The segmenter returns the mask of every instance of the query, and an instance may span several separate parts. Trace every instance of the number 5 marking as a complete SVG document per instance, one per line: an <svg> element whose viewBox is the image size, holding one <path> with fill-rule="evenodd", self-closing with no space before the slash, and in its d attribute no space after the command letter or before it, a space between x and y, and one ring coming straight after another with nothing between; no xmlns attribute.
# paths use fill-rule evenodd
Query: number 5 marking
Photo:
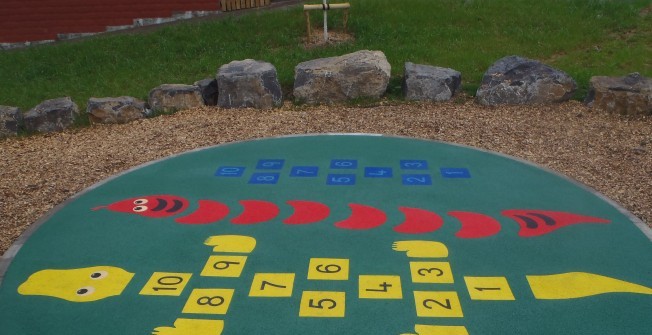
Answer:
<svg viewBox="0 0 652 335"><path fill-rule="evenodd" d="M330 303L330 307L326 307L329 309L334 309L337 305L337 303L332 299L320 299L316 305L315 306L314 301L315 299L310 299L309 302L308 306L312 308L316 308L323 309L325 308L324 304L326 303Z"/></svg>

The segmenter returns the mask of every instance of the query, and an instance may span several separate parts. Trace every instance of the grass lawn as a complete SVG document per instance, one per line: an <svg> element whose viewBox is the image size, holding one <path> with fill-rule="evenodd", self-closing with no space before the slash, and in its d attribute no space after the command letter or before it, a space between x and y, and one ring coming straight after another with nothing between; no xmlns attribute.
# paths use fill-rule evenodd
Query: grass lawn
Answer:
<svg viewBox="0 0 652 335"><path fill-rule="evenodd" d="M355 41L334 46L305 49L302 40L305 34L303 11L298 7L272 11L257 11L246 15L201 22L182 23L143 33L108 35L71 42L0 52L0 105L17 106L26 111L45 99L69 96L83 109L89 97L103 97L127 95L145 99L150 89L164 83L192 83L197 80L214 76L220 66L233 60L251 58L270 62L276 66L285 93L291 92L294 67L299 63L311 59L339 55L363 49L384 51L392 66L392 78L388 95L400 98L400 82L405 61L455 68L462 73L464 91L474 94L486 69L496 60L507 55L519 55L539 60L565 71L575 78L580 88L577 98L582 98L586 91L590 77L596 75L624 75L635 71L652 78L652 3L648 0L385 0L351 0L349 29L355 36ZM330 26L341 26L342 14L337 11L330 11ZM321 19L321 12L313 12L312 21L316 28Z"/></svg>

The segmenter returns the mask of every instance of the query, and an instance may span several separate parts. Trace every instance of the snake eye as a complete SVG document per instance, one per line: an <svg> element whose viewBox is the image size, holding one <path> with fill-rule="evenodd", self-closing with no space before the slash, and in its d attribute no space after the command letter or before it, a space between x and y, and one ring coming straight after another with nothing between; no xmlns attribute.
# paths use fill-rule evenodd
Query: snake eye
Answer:
<svg viewBox="0 0 652 335"><path fill-rule="evenodd" d="M143 212L148 210L148 207L146 206L137 206L133 208L133 211L136 212Z"/></svg>
<svg viewBox="0 0 652 335"><path fill-rule="evenodd" d="M138 199L133 202L134 205L143 205L148 203L148 200L146 199Z"/></svg>
<svg viewBox="0 0 652 335"><path fill-rule="evenodd" d="M93 272L90 276L91 279L96 280L103 279L107 277L108 276L108 272L104 271L95 271L97 272Z"/></svg>
<svg viewBox="0 0 652 335"><path fill-rule="evenodd" d="M76 293L79 296L87 296L92 294L95 292L95 288L91 286L85 286L87 287L83 287L77 290Z"/></svg>

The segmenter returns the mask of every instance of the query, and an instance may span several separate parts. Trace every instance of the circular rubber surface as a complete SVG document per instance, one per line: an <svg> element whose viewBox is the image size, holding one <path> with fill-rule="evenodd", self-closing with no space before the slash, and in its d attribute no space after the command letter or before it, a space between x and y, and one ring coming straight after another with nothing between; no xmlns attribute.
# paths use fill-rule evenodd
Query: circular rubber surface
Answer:
<svg viewBox="0 0 652 335"><path fill-rule="evenodd" d="M559 175L513 158L461 146L421 140L367 135L324 135L265 139L219 146L186 153L137 168L83 192L47 217L22 247L7 270L0 287L0 334L21 334L411 334L646 334L652 327L652 256L649 229L605 198Z"/></svg>

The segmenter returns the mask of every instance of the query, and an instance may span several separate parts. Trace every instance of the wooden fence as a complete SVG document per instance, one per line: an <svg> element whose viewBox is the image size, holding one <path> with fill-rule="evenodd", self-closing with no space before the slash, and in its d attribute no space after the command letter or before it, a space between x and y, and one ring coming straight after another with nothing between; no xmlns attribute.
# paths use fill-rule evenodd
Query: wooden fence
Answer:
<svg viewBox="0 0 652 335"><path fill-rule="evenodd" d="M221 7L222 11L230 11L244 9L266 6L270 4L270 0L221 0Z"/></svg>

